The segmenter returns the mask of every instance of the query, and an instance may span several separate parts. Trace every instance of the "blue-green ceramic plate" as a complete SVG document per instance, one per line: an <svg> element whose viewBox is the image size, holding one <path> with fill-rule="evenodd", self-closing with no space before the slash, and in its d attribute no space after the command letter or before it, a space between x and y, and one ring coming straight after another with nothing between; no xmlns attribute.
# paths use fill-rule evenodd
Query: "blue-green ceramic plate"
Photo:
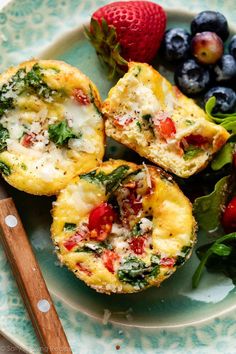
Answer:
<svg viewBox="0 0 236 354"><path fill-rule="evenodd" d="M231 281L222 275L205 274L198 290L191 290L191 277L198 261L194 255L181 269L158 289L150 289L142 293L130 295L113 295L109 296L96 293L77 279L66 269L60 267L53 252L49 229L51 221L50 212L52 199L30 196L12 189L13 195L49 288L51 292L74 354L116 353L119 348L122 353L177 353L236 353L236 291ZM106 80L106 73L99 62L93 49L83 35L83 25L87 23L94 10L109 1L89 0L16 0L9 3L0 13L0 58L1 70L11 65L32 57L59 58L80 68L96 83L104 99L112 83ZM17 345L31 353L41 353L30 322L23 305L2 249L0 249L0 331ZM179 25L188 29L193 14L205 9L219 10L227 16L233 33L233 22L236 17L236 8L234 0L159 0L168 11L168 27ZM109 154L116 158L125 155L127 159L133 157L117 144L110 142Z"/></svg>

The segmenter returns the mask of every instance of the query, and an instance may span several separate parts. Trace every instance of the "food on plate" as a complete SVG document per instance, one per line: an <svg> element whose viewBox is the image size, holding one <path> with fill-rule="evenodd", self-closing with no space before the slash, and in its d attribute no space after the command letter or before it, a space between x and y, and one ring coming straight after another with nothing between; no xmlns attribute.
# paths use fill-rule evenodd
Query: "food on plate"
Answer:
<svg viewBox="0 0 236 354"><path fill-rule="evenodd" d="M125 68L127 68L127 61L151 62L159 48L164 34L166 23L166 14L161 6L149 1L120 1L113 2L98 9L92 16L90 26L90 30L86 31L88 37L95 48L97 53L109 67L111 76L116 72L123 74Z"/></svg>
<svg viewBox="0 0 236 354"><path fill-rule="evenodd" d="M61 61L47 60L32 60L9 69L0 76L0 169L4 178L13 186L28 193L43 195L52 195L57 193L76 175L94 168L101 162L104 152L104 125L100 110L101 103L98 91L93 83L82 73L77 69Z"/></svg>
<svg viewBox="0 0 236 354"><path fill-rule="evenodd" d="M190 48L191 36L185 29L179 28L171 28L166 31L163 40L162 45L162 49L164 57L167 61L175 63L177 61L182 60L189 56L190 52Z"/></svg>
<svg viewBox="0 0 236 354"><path fill-rule="evenodd" d="M178 87L183 93L191 97L198 95L205 91L210 85L211 81L211 77L209 69L199 64L193 59L188 59L180 64L177 68L175 72L175 77L174 75L175 82Z"/></svg>
<svg viewBox="0 0 236 354"><path fill-rule="evenodd" d="M130 293L139 291L151 286L158 286L175 271L177 267L184 263L190 256L195 239L195 221L192 215L192 206L172 178L159 168L153 166L139 165L120 160L108 160L95 170L77 177L61 191L53 208L52 238L60 261L73 271L75 275L99 292L109 293Z"/></svg>
<svg viewBox="0 0 236 354"><path fill-rule="evenodd" d="M206 32L197 33L193 38L191 42L191 45L192 53L197 60L199 62L203 64L215 64L222 56L224 51L224 47L223 43L221 39L217 34L213 32L209 32L205 31Z"/></svg>
<svg viewBox="0 0 236 354"><path fill-rule="evenodd" d="M228 132L220 126L208 121L204 111L190 99L184 96L177 88L172 86L169 82L150 66L146 64L138 63L129 63L129 70L110 91L106 100L104 101L102 109L106 119L105 124L106 134L111 137L136 151L142 156L148 158L149 160L181 177L188 177L204 168L215 152L219 150L226 141L229 136Z"/></svg>

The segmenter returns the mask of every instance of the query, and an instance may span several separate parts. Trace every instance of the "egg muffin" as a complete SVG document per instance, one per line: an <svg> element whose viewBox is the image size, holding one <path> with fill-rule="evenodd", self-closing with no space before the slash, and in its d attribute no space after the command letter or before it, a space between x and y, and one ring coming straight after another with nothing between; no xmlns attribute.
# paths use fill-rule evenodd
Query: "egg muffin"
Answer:
<svg viewBox="0 0 236 354"><path fill-rule="evenodd" d="M115 293L134 293L152 286L158 286L190 257L194 243L196 225L192 213L192 205L184 195L170 176L156 166L138 165L120 160L109 160L90 172L76 177L59 194L52 210L53 220L51 231L57 254L62 264L66 265L75 275L96 291L108 294Z"/></svg>
<svg viewBox="0 0 236 354"><path fill-rule="evenodd" d="M171 84L148 64L130 62L128 71L109 92L108 97L105 101L102 109L106 119L105 126L106 134L121 143L134 150L139 154L167 170L183 178L189 177L204 168L215 152L219 150L229 137L229 133L222 127L207 120L206 113L191 99L183 95L177 88Z"/></svg>
<svg viewBox="0 0 236 354"><path fill-rule="evenodd" d="M96 87L87 77L76 68L61 61L45 60L32 60L9 69L0 76L0 169L4 178L13 186L23 191L37 195L52 195L58 193L77 173L83 173L94 168L101 162L104 152L104 125L101 113L101 101Z"/></svg>

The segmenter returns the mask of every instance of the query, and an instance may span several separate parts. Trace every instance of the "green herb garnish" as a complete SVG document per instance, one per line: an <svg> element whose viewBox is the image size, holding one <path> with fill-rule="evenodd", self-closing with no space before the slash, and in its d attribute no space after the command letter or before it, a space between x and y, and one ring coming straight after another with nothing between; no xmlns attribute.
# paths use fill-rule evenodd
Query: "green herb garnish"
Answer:
<svg viewBox="0 0 236 354"><path fill-rule="evenodd" d="M74 231L75 230L77 225L74 223L65 223L64 226L64 231Z"/></svg>
<svg viewBox="0 0 236 354"><path fill-rule="evenodd" d="M0 172L6 176L9 176L11 174L11 170L10 166L9 166L5 163L1 161L0 162Z"/></svg>
<svg viewBox="0 0 236 354"><path fill-rule="evenodd" d="M138 121L137 120L136 124L139 129L140 133L142 130L142 126L140 122Z"/></svg>
<svg viewBox="0 0 236 354"><path fill-rule="evenodd" d="M141 230L140 225L141 223L139 222L137 223L133 226L133 227L131 231L131 235L134 236L142 235L141 234Z"/></svg>
<svg viewBox="0 0 236 354"><path fill-rule="evenodd" d="M58 123L53 124L48 126L49 139L54 142L57 146L62 146L67 144L69 139L72 138L79 138L82 136L80 135L75 135L71 129L69 127L66 121L65 120Z"/></svg>
<svg viewBox="0 0 236 354"><path fill-rule="evenodd" d="M4 151L6 149L7 145L6 140L9 139L9 133L7 129L2 126L4 125L0 124L0 152Z"/></svg>
<svg viewBox="0 0 236 354"><path fill-rule="evenodd" d="M25 171L27 170L27 165L25 163L21 163L20 167Z"/></svg>
<svg viewBox="0 0 236 354"><path fill-rule="evenodd" d="M25 69L20 69L16 74L12 76L8 83L5 84L1 87L0 92L0 117L8 110L13 109L14 107L14 93L19 93L23 90L24 84L24 79L25 73L26 75ZM11 94L12 91L12 96Z"/></svg>
<svg viewBox="0 0 236 354"><path fill-rule="evenodd" d="M22 68L17 71L15 75L13 75L9 81L1 87L0 92L0 117L8 110L15 108L14 100L16 95L20 95L24 93L30 93L32 92L36 94L40 97L47 99L57 94L57 96L61 92L51 89L43 79L44 75L43 70L38 64L35 64L28 73L26 69Z"/></svg>
<svg viewBox="0 0 236 354"><path fill-rule="evenodd" d="M183 246L181 250L181 254L183 255L177 257L176 261L175 266L180 266L184 264L188 255L190 252L192 248L191 246Z"/></svg>
<svg viewBox="0 0 236 354"><path fill-rule="evenodd" d="M80 178L88 181L92 183L100 183L105 186L106 192L106 194L109 194L115 191L119 186L121 182L127 175L127 171L129 170L129 166L125 165L124 165L117 167L115 170L108 174L105 174L103 171L96 173L96 169L87 174L80 175Z"/></svg>
<svg viewBox="0 0 236 354"><path fill-rule="evenodd" d="M200 153L204 151L201 148L191 145L186 149L185 150L184 157L183 155L184 160L189 160L195 157Z"/></svg>
<svg viewBox="0 0 236 354"><path fill-rule="evenodd" d="M193 276L192 281L192 285L195 289L198 285L205 266L210 268L208 270L215 271L222 271L229 277L233 280L234 284L236 284L236 264L235 259L236 253L235 246L234 248L230 245L226 245L225 242L236 241L236 233L232 233L221 237L212 244L201 246L205 248L205 252L201 253L201 248L199 249L198 254L201 259L201 261L196 270Z"/></svg>
<svg viewBox="0 0 236 354"><path fill-rule="evenodd" d="M147 279L150 278L156 277L159 272L159 257L155 256L152 256L151 261L151 265L149 266L146 265L145 262L134 256L133 256L126 258L124 262L120 267L118 271L118 278L122 281L131 284L131 285L139 287L140 289L145 287L148 283Z"/></svg>

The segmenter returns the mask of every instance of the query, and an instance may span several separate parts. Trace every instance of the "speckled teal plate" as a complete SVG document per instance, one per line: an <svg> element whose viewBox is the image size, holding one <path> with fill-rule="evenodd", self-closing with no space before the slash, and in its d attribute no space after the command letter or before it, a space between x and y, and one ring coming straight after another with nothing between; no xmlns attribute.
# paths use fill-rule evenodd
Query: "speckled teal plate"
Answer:
<svg viewBox="0 0 236 354"><path fill-rule="evenodd" d="M120 351L124 353L167 353L172 354L189 353L236 353L236 291L231 281L222 275L205 274L199 288L193 291L191 287L191 277L197 263L195 255L181 269L158 289L150 289L142 293L131 295L114 295L110 296L99 294L87 287L65 268L60 268L54 254L50 238L49 228L51 222L50 211L52 199L33 197L12 189L16 202L47 283L51 292L74 354L116 353L120 345ZM10 2L0 13L0 56L1 70L11 65L32 57L59 58L80 68L96 83L103 97L105 97L112 83L106 80L106 75L97 58L93 49L83 35L83 25L87 23L92 12L98 7L108 2L95 0L19 0ZM2 249L0 249L0 331L19 346L30 353L41 353L30 322L23 305ZM232 26L236 15L235 0L159 0L168 11L168 27L179 25L188 29L193 14L205 9L219 10L225 14ZM131 154L117 144L110 142L108 154L117 157L132 158ZM102 322L104 314L111 314L107 324Z"/></svg>

